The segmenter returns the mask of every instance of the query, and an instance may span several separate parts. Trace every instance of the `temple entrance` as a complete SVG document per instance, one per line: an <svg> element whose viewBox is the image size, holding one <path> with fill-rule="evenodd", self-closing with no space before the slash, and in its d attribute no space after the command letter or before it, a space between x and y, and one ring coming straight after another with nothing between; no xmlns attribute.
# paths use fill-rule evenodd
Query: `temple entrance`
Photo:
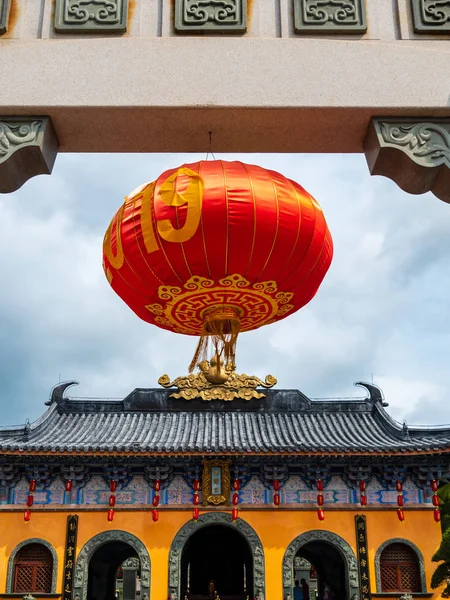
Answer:
<svg viewBox="0 0 450 600"><path fill-rule="evenodd" d="M93 554L89 563L87 591L87 600L140 600L140 562L135 549L126 543L119 541L111 541L99 547Z"/></svg>
<svg viewBox="0 0 450 600"><path fill-rule="evenodd" d="M303 600L346 600L348 596L346 581L346 568L344 560L341 554L332 544L322 541L313 541L302 546L295 557L294 562L294 585L297 580L303 592ZM305 599L306 591L309 597Z"/></svg>
<svg viewBox="0 0 450 600"><path fill-rule="evenodd" d="M187 596L189 600L209 600L218 596L222 600L243 600L254 597L253 564L253 558L251 548L242 534L228 526L215 524L204 527L191 535L183 549L181 560L181 583L182 597Z"/></svg>

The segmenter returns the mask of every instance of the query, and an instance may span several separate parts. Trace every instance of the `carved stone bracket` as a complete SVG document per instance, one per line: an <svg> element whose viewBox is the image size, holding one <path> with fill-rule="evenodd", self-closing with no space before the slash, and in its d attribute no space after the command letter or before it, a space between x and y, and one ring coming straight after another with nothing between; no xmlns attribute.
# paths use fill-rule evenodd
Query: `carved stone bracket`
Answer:
<svg viewBox="0 0 450 600"><path fill-rule="evenodd" d="M10 0L0 0L0 35L6 33L8 24L10 5Z"/></svg>
<svg viewBox="0 0 450 600"><path fill-rule="evenodd" d="M255 596L262 599L265 599L265 567L264 550L260 539L252 527L240 518L233 524L230 514L220 513L205 513L200 516L197 523L192 520L188 522L179 530L172 543L169 555L169 589L168 596L175 598L182 598L180 587L181 583L181 560L184 546L190 536L203 527L214 524L230 526L241 533L246 540L252 552L253 560L253 575L255 590Z"/></svg>
<svg viewBox="0 0 450 600"><path fill-rule="evenodd" d="M380 545L375 554L375 564L376 586L377 594L382 592L381 578L380 561L383 550L393 543L400 543L408 546L416 553L419 564L421 586L420 593L427 593L425 566L423 555L419 548L413 543L406 539L400 538L391 538Z"/></svg>
<svg viewBox="0 0 450 600"><path fill-rule="evenodd" d="M55 30L60 33L120 33L125 32L127 28L128 12L128 0L56 0L55 11Z"/></svg>
<svg viewBox="0 0 450 600"><path fill-rule="evenodd" d="M318 530L314 530L302 534L295 538L288 547L284 555L282 568L284 597L290 594L293 598L293 582L294 560L296 555L302 546L310 542L325 542L330 544L336 548L340 553L344 561L347 583L346 587L347 593L347 600L360 596L359 589L359 580L357 563L355 555L349 544L341 537L331 532Z"/></svg>
<svg viewBox="0 0 450 600"><path fill-rule="evenodd" d="M365 33L367 29L365 6L365 0L294 0L294 25L296 33L324 33L328 34L333 33Z"/></svg>
<svg viewBox="0 0 450 600"><path fill-rule="evenodd" d="M422 194L429 191L442 200L450 203L450 118L417 119L409 118L373 118L369 125L364 145L364 149L371 175L383 175L391 179L398 184L401 189L412 194Z"/></svg>
<svg viewBox="0 0 450 600"><path fill-rule="evenodd" d="M52 556L52 577L51 592L53 595L56 591L56 584L58 568L58 556L53 546L45 540L40 538L29 538L24 540L17 545L12 552L8 560L6 588L6 593L12 593L13 591L14 565L17 554L25 545L37 543L46 547L50 552Z"/></svg>
<svg viewBox="0 0 450 600"><path fill-rule="evenodd" d="M450 33L450 0L412 0L412 6L414 29L416 33L446 33Z"/></svg>
<svg viewBox="0 0 450 600"><path fill-rule="evenodd" d="M245 33L246 27L247 0L175 0L175 30L180 33L187 33L191 32L197 34L200 32L211 33Z"/></svg>
<svg viewBox="0 0 450 600"><path fill-rule="evenodd" d="M49 117L0 117L0 193L10 193L18 189L28 180L37 175L51 173L58 149L58 142Z"/></svg>
<svg viewBox="0 0 450 600"><path fill-rule="evenodd" d="M150 557L144 544L135 536L127 532L119 530L113 530L100 533L89 540L83 547L80 552L76 561L74 581L73 597L82 600L87 600L89 563L94 553L98 548L107 543L113 541L118 541L127 544L133 548L137 554L139 559L141 571L141 598L150 598L150 584L151 568Z"/></svg>

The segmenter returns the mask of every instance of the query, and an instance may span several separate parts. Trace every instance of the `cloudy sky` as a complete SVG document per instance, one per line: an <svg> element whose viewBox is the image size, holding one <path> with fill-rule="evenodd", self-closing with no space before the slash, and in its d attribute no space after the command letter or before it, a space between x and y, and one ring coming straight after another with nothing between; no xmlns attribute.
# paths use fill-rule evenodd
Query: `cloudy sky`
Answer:
<svg viewBox="0 0 450 600"><path fill-rule="evenodd" d="M340 397L365 395L352 383L359 380L373 381L383 389L392 417L410 424L450 424L450 370L448 366L450 343L450 207L431 195L409 196L387 179L370 177L363 155L247 155L229 157L224 155L215 158L237 159L271 168L301 183L321 203L335 242L335 259L317 297L306 308L282 322L242 335L238 347L238 370L261 376L274 373L281 388L298 388L311 397ZM164 170L205 156L181 155L86 155L59 155L52 176L35 177L13 194L0 196L0 424L13 424L36 419L44 410L52 385L73 378L81 383L70 392L80 396L122 398L136 387L156 387L158 377L165 372L174 377L185 373L197 340L165 332L140 321L110 289L102 271L101 249L104 230L125 196L141 183L154 179Z"/></svg>

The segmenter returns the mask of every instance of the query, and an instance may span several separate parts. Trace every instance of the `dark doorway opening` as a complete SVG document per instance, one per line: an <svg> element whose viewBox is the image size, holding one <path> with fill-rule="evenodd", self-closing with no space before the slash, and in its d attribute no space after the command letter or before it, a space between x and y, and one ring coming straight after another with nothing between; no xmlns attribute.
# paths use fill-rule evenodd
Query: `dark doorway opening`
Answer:
<svg viewBox="0 0 450 600"><path fill-rule="evenodd" d="M308 589L303 586L303 590L308 590L309 597L302 600L347 600L348 594L346 576L346 565L344 559L339 551L332 544L321 541L313 541L302 546L298 552L294 560L294 579L300 582L300 590L302 586L301 580L304 579ZM294 600L295 600L295 587L294 589ZM310 568L306 568L308 564ZM302 597L306 594L302 593Z"/></svg>
<svg viewBox="0 0 450 600"><path fill-rule="evenodd" d="M131 546L124 542L114 541L103 545L96 550L89 561L88 581L87 600L135 600L139 598L139 560L136 551ZM137 569L125 570L122 566L125 561L132 558L137 559Z"/></svg>
<svg viewBox="0 0 450 600"><path fill-rule="evenodd" d="M253 566L253 559L251 550L245 538L237 531L231 527L215 524L204 527L192 535L184 546L181 561L181 583L182 597L187 596L189 600L208 600L217 596L222 600L243 600L254 597Z"/></svg>

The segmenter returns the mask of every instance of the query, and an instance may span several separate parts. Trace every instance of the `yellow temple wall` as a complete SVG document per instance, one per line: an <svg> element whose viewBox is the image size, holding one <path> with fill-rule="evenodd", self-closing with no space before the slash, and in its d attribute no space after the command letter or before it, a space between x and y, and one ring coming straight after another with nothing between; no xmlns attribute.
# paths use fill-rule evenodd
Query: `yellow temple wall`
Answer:
<svg viewBox="0 0 450 600"><path fill-rule="evenodd" d="M62 592L64 551L66 538L66 522L68 514L79 514L77 548L77 554L88 540L99 533L113 529L122 530L133 534L143 542L149 551L151 562L151 600L167 600L168 590L168 562L170 547L174 537L181 527L192 518L192 510L161 510L159 522L154 524L149 511L117 510L112 524L107 523L107 509L103 510L33 510L30 522L24 523L22 510L0 510L0 597L5 593L8 560L16 545L29 538L41 538L49 542L56 550L58 558L57 594ZM315 510L285 510L281 507L277 510L240 510L240 515L258 534L264 547L266 572L266 600L282 600L282 560L287 547L298 535L311 530L321 530L333 532L346 540L356 554L355 514L362 514L362 510L327 510L325 522L319 522ZM402 524L397 518L395 507L380 510L372 509L366 510L371 586L372 593L376 592L375 571L375 552L383 542L393 538L404 538L418 545L424 557L428 591L433 592L430 588L430 579L435 566L431 561L431 556L439 545L441 537L440 526L434 522L431 509L405 509L405 520ZM432 597L440 597L437 590Z"/></svg>

